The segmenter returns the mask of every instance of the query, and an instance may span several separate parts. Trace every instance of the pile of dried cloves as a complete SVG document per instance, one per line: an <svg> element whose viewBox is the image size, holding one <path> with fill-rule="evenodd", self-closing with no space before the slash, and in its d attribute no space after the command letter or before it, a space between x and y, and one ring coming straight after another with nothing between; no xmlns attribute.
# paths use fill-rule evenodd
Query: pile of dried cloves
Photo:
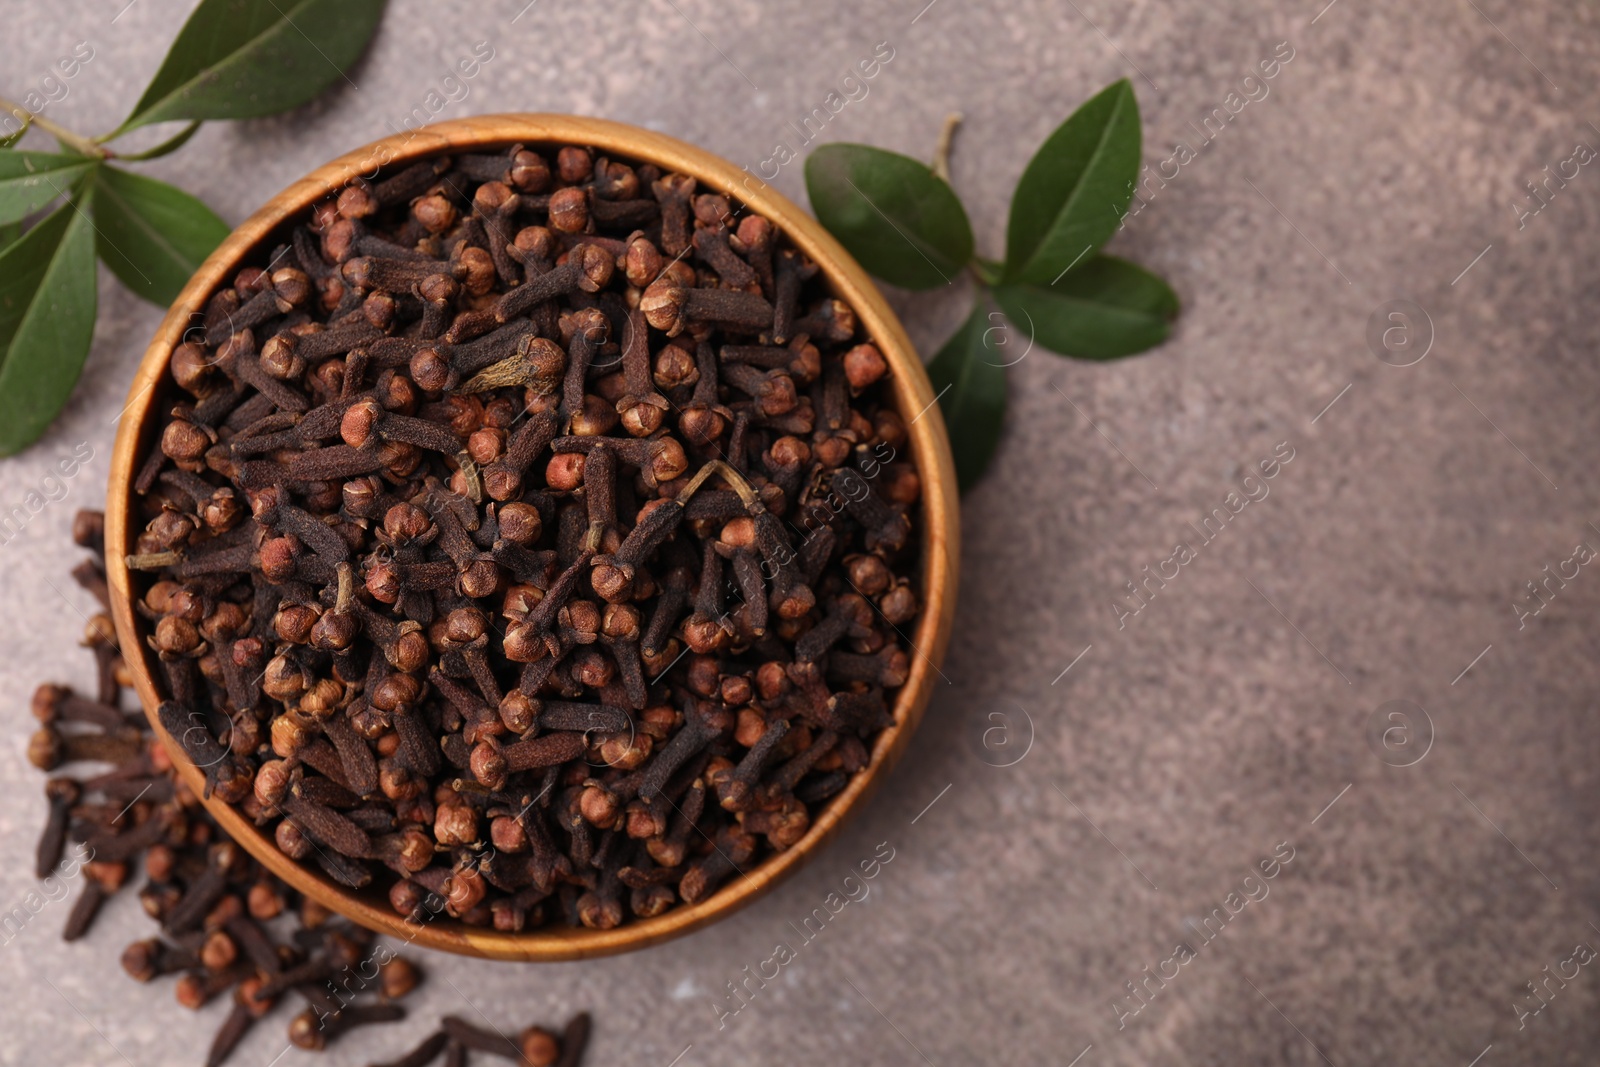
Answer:
<svg viewBox="0 0 1600 1067"><path fill-rule="evenodd" d="M544 155L519 145L499 154L440 156L336 191L217 294L170 362L179 395L135 479L143 528L128 564L146 576L138 605L166 678L161 718L217 794L273 833L279 849L348 887L382 892L407 917L432 893L461 921L511 932L557 922L603 929L706 899L731 877L805 837L816 809L866 766L910 665L902 631L919 613L913 528L920 488L883 355L773 223L684 177L568 146Z"/></svg>
<svg viewBox="0 0 1600 1067"><path fill-rule="evenodd" d="M104 610L91 618L84 640L97 659L97 687L93 698L48 682L36 690L32 709L40 724L30 740L29 759L50 776L44 784L48 810L36 854L36 878L82 877L82 887L67 916L62 937L70 942L86 934L104 902L141 869L146 879L137 894L144 911L161 926L159 935L128 944L120 959L125 972L141 983L172 975L178 1002L194 1011L224 995L234 1002L207 1050L206 1067L222 1064L259 1019L296 1002L305 1005L288 1022L288 1040L297 1047L318 1051L358 1027L397 1021L407 1014L399 1002L422 980L415 964L277 879L228 838L173 769L165 748L139 713L122 710L122 695L129 682L111 623L103 562L103 515L85 510L74 519L74 540L95 553L72 571L75 579L99 599ZM580 1012L557 1034L535 1025L512 1038L453 1017L390 1067L423 1067L445 1052L458 1065L472 1049L523 1062L528 1067L578 1067L587 1042L590 1017ZM107 766L88 775L86 763Z"/></svg>

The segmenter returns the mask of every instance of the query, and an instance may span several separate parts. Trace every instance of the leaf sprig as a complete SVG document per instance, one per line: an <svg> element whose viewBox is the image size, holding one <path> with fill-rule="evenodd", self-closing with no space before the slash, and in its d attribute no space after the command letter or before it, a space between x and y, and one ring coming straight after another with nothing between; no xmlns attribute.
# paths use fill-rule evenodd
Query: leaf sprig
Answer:
<svg viewBox="0 0 1600 1067"><path fill-rule="evenodd" d="M301 106L341 79L363 52L382 18L386 0L203 0L184 25L155 76L124 123L108 134L88 139L0 97L0 107L24 125L0 145L0 456L16 453L39 439L72 394L91 345L96 308L96 255L134 293L158 305L169 305L204 259L228 235L230 227L200 200L172 185L113 165L159 158L181 148L205 120L260 117ZM179 121L188 122L177 134L147 150L120 154L105 145L142 126ZM14 146L30 126L56 137L58 153L18 150Z"/></svg>
<svg viewBox="0 0 1600 1067"><path fill-rule="evenodd" d="M951 436L959 484L964 492L983 474L999 441L1006 404L1005 368L1023 357L1009 357L1006 349L1039 346L1076 359L1109 360L1144 351L1165 341L1180 304L1164 280L1134 264L1098 251L1119 227L1129 205L1140 166L1142 133L1132 84L1121 79L1082 105L1043 142L1022 174L1012 197L1004 262L979 258L965 208L943 173L943 158L931 165L900 154L858 144L828 144L809 154L805 168L808 193L816 216L870 273L893 285L920 291L948 285L970 272L978 291L972 312L927 366ZM1004 320L1028 341L1017 346Z"/></svg>

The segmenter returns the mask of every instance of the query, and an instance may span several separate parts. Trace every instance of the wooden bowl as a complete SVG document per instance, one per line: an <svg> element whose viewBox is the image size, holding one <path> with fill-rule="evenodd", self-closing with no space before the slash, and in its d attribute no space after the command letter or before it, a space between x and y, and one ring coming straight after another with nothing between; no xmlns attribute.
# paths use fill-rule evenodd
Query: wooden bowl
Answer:
<svg viewBox="0 0 1600 1067"><path fill-rule="evenodd" d="M571 144L692 176L772 220L820 269L836 296L848 302L891 366L896 404L908 426L911 456L921 477L921 586L925 606L911 635L912 669L894 704L894 724L876 738L869 766L823 808L800 843L763 861L703 901L609 930L545 928L513 933L468 926L443 916L414 923L396 915L381 892L350 890L280 853L273 840L234 808L213 798L204 803L226 832L271 871L305 895L366 927L421 946L488 958L543 961L585 958L641 948L700 928L759 897L817 852L896 763L924 712L954 621L959 536L956 480L945 428L926 373L902 326L866 273L816 221L757 177L710 153L655 132L609 121L565 115L504 114L441 123L375 142L319 167L273 198L231 234L194 275L164 318L133 380L113 453L106 511L106 559L115 623L121 648L147 715L190 788L200 794L204 777L155 719L159 700L155 656L131 604L138 590L124 560L139 531L129 494L140 460L156 442L163 406L174 388L167 373L170 354L214 290L318 201L381 164L395 167L440 153Z"/></svg>

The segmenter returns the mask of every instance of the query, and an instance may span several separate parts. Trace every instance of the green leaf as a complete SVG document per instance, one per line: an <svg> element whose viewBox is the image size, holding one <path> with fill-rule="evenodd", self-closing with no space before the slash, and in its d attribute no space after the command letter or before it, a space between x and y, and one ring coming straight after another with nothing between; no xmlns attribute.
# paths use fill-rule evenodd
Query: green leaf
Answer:
<svg viewBox="0 0 1600 1067"><path fill-rule="evenodd" d="M154 122L258 117L294 108L311 100L336 80L362 55L382 16L386 0L203 0L185 24L152 82L116 135Z"/></svg>
<svg viewBox="0 0 1600 1067"><path fill-rule="evenodd" d="M164 182L106 165L96 175L96 212L99 256L132 292L161 306L170 305L203 261L229 233L231 229L200 200Z"/></svg>
<svg viewBox="0 0 1600 1067"><path fill-rule="evenodd" d="M998 350L1007 342L1004 325L993 322L998 316L988 313L981 299L967 320L926 366L951 440L959 488L964 492L981 477L997 447L1006 405L1005 367L1012 362Z"/></svg>
<svg viewBox="0 0 1600 1067"><path fill-rule="evenodd" d="M862 145L829 143L809 154L805 166L808 195L817 218L869 272L889 283L911 289L926 289L950 283L961 273L973 256L973 235L963 206L951 187L923 163L906 156Z"/></svg>
<svg viewBox="0 0 1600 1067"><path fill-rule="evenodd" d="M93 226L86 211L92 192L58 208L0 253L0 455L14 454L40 437L66 402L80 374L92 340L96 308Z"/></svg>
<svg viewBox="0 0 1600 1067"><path fill-rule="evenodd" d="M1130 202L1141 154L1141 131L1138 107L1131 84L1126 79L1116 82L1085 103L1046 139L1025 169L1013 196L1008 227L1006 280L1049 284L1091 251L1097 249L1115 232Z"/></svg>
<svg viewBox="0 0 1600 1067"><path fill-rule="evenodd" d="M1011 323L1047 348L1066 355L1090 359L1110 359L1133 354L1160 344L1168 336L1170 323L1179 310L1179 300L1164 280L1131 263L1111 256L1097 255L1061 277L1054 286L1000 285L993 293Z"/></svg>
<svg viewBox="0 0 1600 1067"><path fill-rule="evenodd" d="M21 219L68 192L77 181L99 164L95 161L82 156L28 151L0 151L0 224Z"/></svg>
<svg viewBox="0 0 1600 1067"><path fill-rule="evenodd" d="M0 252L18 240L23 235L21 221L0 225Z"/></svg>
<svg viewBox="0 0 1600 1067"><path fill-rule="evenodd" d="M21 127L11 134L0 139L0 149L11 149L26 135L32 124L32 115L24 112L26 117Z"/></svg>

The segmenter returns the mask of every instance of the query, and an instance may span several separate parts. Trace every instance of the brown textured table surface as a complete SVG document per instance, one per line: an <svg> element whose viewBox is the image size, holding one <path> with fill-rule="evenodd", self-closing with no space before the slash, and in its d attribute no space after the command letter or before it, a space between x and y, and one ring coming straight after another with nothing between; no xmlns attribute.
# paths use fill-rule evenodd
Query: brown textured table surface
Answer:
<svg viewBox="0 0 1600 1067"><path fill-rule="evenodd" d="M1182 154L1111 247L1166 274L1186 304L1175 338L1151 357L1099 366L1032 352L1012 369L1007 433L991 476L965 500L962 607L942 686L905 762L867 810L802 874L728 923L628 958L532 967L433 957L411 1021L342 1042L318 1062L354 1065L392 1057L446 1011L514 1027L588 1007L597 1017L590 1063L1007 1064L1590 1064L1600 1043L1600 976L1582 962L1600 947L1593 616L1600 582L1587 565L1532 600L1526 584L1565 568L1580 542L1600 551L1600 484L1593 475L1599 169L1584 165L1536 211L1525 184L1599 144L1599 16L1591 5L1467 0L1383 8L1364 3L976 3L721 5L681 0L599 8L558 0L464 4L395 0L373 51L338 92L289 118L206 126L186 150L150 166L236 221L309 167L401 124L436 91L444 116L519 109L599 114L664 130L758 169L780 143L804 154L793 126L883 41L894 57L817 140L856 140L927 156L946 111L966 113L951 167L986 254L1001 252L1007 194L1036 143L1080 101L1117 76L1135 79L1152 164ZM39 679L85 680L77 638L90 602L67 581L71 511L103 502L106 462L128 379L159 314L105 279L91 364L67 414L31 453L0 463L0 513L58 491L45 477L57 459L86 446L94 459L0 551L0 693L13 742L0 748L0 838L25 856L43 815L39 776L24 762L28 694ZM127 893L82 943L59 944L60 904L0 936L0 1063L197 1064L220 1005L195 1030L167 986L126 981L115 956L148 925ZM190 5L162 0L9 6L0 57L0 92L19 97L83 40L95 54L47 114L86 133L113 127L150 76ZM966 293L890 294L925 353L960 322ZM795 930L884 841L895 858L807 943ZM725 994L782 941L797 955L735 1015ZM441 78L481 40L495 53L452 103ZM256 1032L235 1062L266 1065L285 1049L278 1026ZM21 863L0 868L0 913L35 886ZM1265 86L1243 80L1261 60L1293 54ZM1367 337L1392 325L1394 350L1381 363ZM803 197L798 160L774 184ZM1243 481L1277 450L1276 477Z"/></svg>

